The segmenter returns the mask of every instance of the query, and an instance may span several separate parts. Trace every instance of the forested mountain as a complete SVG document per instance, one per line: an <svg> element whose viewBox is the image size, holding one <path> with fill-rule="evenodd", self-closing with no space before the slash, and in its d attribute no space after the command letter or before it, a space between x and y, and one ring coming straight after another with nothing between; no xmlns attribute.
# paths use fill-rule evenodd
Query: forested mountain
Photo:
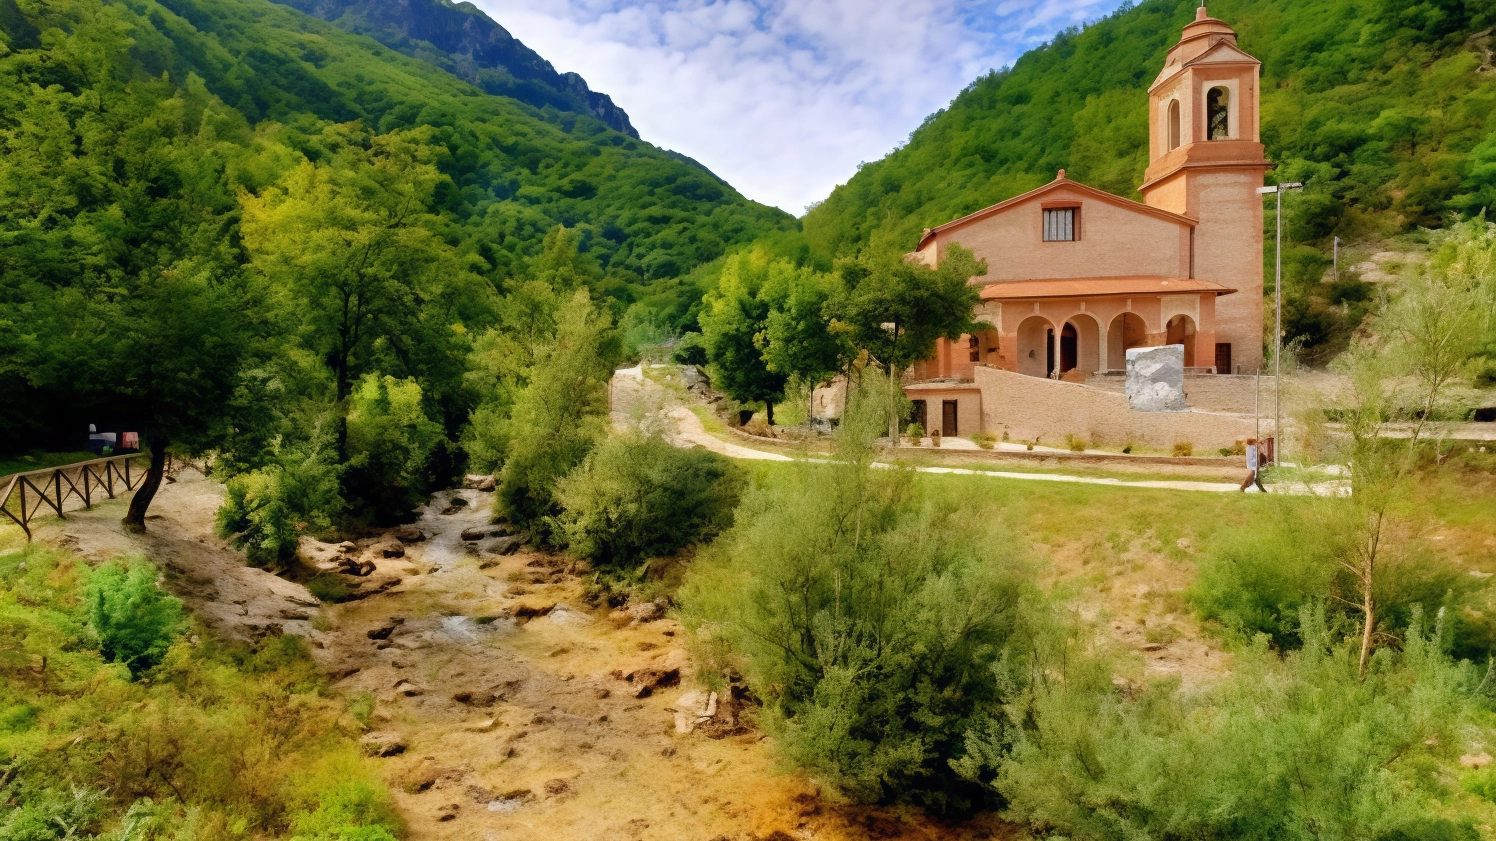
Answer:
<svg viewBox="0 0 1496 841"><path fill-rule="evenodd" d="M0 0L0 448L76 447L84 420L114 418L161 433L160 442L260 454L301 441L340 465L358 452L356 392L381 412L412 398L437 427L412 426L423 446L392 474L420 488L427 470L454 470L457 438L488 384L469 375L474 342L496 330L533 350L553 329L554 298L585 288L614 320L634 303L631 323L678 324L700 297L694 283L678 279L737 244L799 234L796 220L779 210L754 203L694 163L609 128L594 118L490 94L428 64L271 0ZM516 290L537 281L554 292L517 301Z"/></svg>
<svg viewBox="0 0 1496 841"><path fill-rule="evenodd" d="M540 109L548 105L558 110L591 115L617 131L639 138L626 113L606 95L591 90L580 74L557 72L551 64L469 3L456 4L443 0L276 0L333 23L349 31L367 35L400 52L434 64L488 92L514 98Z"/></svg>
<svg viewBox="0 0 1496 841"><path fill-rule="evenodd" d="M1262 136L1276 169L1268 179L1306 181L1306 194L1289 199L1285 290L1292 294L1291 330L1313 345L1344 334L1345 312L1366 290L1316 287L1328 263L1328 239L1374 240L1421 226L1439 226L1449 212L1472 215L1496 203L1496 72L1491 55L1496 6L1485 0L1212 0L1208 12L1236 27L1241 46L1262 61ZM1147 90L1198 4L1192 0L1147 0L1023 55L1013 66L980 78L912 133L906 145L861 170L804 218L805 233L814 248L829 254L845 254L871 242L887 248L911 249L921 231L1046 183L1063 167L1071 177L1134 198L1147 162Z"/></svg>

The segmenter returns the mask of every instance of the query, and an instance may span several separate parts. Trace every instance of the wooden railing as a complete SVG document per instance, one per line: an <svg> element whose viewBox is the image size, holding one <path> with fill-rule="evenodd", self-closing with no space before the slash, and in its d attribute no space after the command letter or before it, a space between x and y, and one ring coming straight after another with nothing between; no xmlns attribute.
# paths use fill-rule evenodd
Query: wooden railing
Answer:
<svg viewBox="0 0 1496 841"><path fill-rule="evenodd" d="M149 458L148 454L137 453L97 459L0 477L4 490L0 492L0 513L24 529L28 541L32 538L31 521L48 509L56 516L65 519L65 510L90 509L96 496L101 494L110 499L139 487L146 477ZM174 459L168 454L165 474L169 478L191 463ZM69 506L75 500L82 505Z"/></svg>

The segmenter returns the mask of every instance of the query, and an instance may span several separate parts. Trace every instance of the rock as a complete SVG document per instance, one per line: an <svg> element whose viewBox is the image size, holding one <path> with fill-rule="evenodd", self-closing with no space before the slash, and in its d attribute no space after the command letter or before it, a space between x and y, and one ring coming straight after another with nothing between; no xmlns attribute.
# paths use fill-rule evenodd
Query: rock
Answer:
<svg viewBox="0 0 1496 841"><path fill-rule="evenodd" d="M1154 652L1162 650L1165 646L1159 643L1150 643L1142 646L1141 650L1145 652Z"/></svg>
<svg viewBox="0 0 1496 841"><path fill-rule="evenodd" d="M546 603L522 602L513 608L512 615L518 622L524 622L534 618L547 615L557 606L554 602Z"/></svg>
<svg viewBox="0 0 1496 841"><path fill-rule="evenodd" d="M502 536L490 544L483 550L491 555L506 556L516 553L524 542L524 537L516 535Z"/></svg>
<svg viewBox="0 0 1496 841"><path fill-rule="evenodd" d="M354 554L357 550L357 545L351 541L345 541L337 545L338 551L344 554Z"/></svg>
<svg viewBox="0 0 1496 841"><path fill-rule="evenodd" d="M547 796L553 797L562 795L570 791L571 787L570 782L564 779L556 778L547 781L543 786Z"/></svg>
<svg viewBox="0 0 1496 841"><path fill-rule="evenodd" d="M691 691L681 696L668 710L674 712L675 724L675 732L679 734L691 734L699 722L711 719L709 715L704 714L709 704L715 712L715 693L708 694L702 691Z"/></svg>
<svg viewBox="0 0 1496 841"><path fill-rule="evenodd" d="M624 679L633 685L633 697L638 698L649 697L657 689L678 685L680 680L680 668L670 668L646 667L627 674Z"/></svg>
<svg viewBox="0 0 1496 841"><path fill-rule="evenodd" d="M376 564L370 559L357 559L350 557L345 557L338 568L342 573L358 577L367 577L376 571Z"/></svg>
<svg viewBox="0 0 1496 841"><path fill-rule="evenodd" d="M528 789L516 789L501 795L487 804L489 812L509 813L515 811L522 806L535 799L534 793Z"/></svg>
<svg viewBox="0 0 1496 841"><path fill-rule="evenodd" d="M405 547L399 540L391 539L378 542L370 547L370 552L381 556L385 558L399 558L405 556Z"/></svg>
<svg viewBox="0 0 1496 841"><path fill-rule="evenodd" d="M628 611L623 609L619 609L609 612L607 619L617 627L621 628L630 624L633 620Z"/></svg>
<svg viewBox="0 0 1496 841"><path fill-rule="evenodd" d="M1126 373L1125 390L1130 410L1146 412L1164 412L1183 411L1187 409L1183 387L1184 345L1165 345L1167 346L1133 348L1126 351Z"/></svg>
<svg viewBox="0 0 1496 841"><path fill-rule="evenodd" d="M362 736L359 740L361 748L365 754L374 757L389 757L398 755L404 752L408 746L397 734L387 731L373 731Z"/></svg>
<svg viewBox="0 0 1496 841"><path fill-rule="evenodd" d="M396 628L403 624L406 620L402 617L390 617L385 623L375 628L368 631L365 635L372 640L384 640L389 638Z"/></svg>
<svg viewBox="0 0 1496 841"><path fill-rule="evenodd" d="M485 805L495 799L494 794L486 788L475 785L469 785L467 789L467 793L472 800L481 805Z"/></svg>
<svg viewBox="0 0 1496 841"><path fill-rule="evenodd" d="M492 718L488 718L465 724L463 729L472 732L488 732L494 729L498 722Z"/></svg>
<svg viewBox="0 0 1496 841"><path fill-rule="evenodd" d="M494 492L496 488L496 479L492 476L486 476L475 486L477 491L484 492Z"/></svg>
<svg viewBox="0 0 1496 841"><path fill-rule="evenodd" d="M665 608L657 602L644 602L630 605L627 610L631 620L640 623L647 623L659 620L665 616Z"/></svg>
<svg viewBox="0 0 1496 841"><path fill-rule="evenodd" d="M1473 755L1468 754L1460 756L1460 765L1466 768L1477 769L1482 768L1492 763L1494 757L1483 751L1482 753Z"/></svg>
<svg viewBox="0 0 1496 841"><path fill-rule="evenodd" d="M466 541L477 541L483 539L487 534L487 529L483 527L471 527L463 530L460 535L461 540Z"/></svg>
<svg viewBox="0 0 1496 841"><path fill-rule="evenodd" d="M457 817L459 810L458 804L454 803L449 803L439 808L437 814L437 822L447 822L453 820Z"/></svg>
<svg viewBox="0 0 1496 841"><path fill-rule="evenodd" d="M412 524L401 526L394 531L394 538L404 543L416 543L424 541L426 537L425 533L419 528Z"/></svg>
<svg viewBox="0 0 1496 841"><path fill-rule="evenodd" d="M581 627L590 624L594 621L590 615L562 604L557 604L547 617L551 622L568 627Z"/></svg>
<svg viewBox="0 0 1496 841"><path fill-rule="evenodd" d="M402 679L395 684L394 689L396 693L408 697L415 697L424 694L424 690L410 681Z"/></svg>

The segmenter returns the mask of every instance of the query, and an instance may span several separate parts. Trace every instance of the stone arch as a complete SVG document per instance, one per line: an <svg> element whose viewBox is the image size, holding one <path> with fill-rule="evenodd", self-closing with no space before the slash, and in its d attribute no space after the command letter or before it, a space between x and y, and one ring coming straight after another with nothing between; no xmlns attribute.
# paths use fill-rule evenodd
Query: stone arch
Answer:
<svg viewBox="0 0 1496 841"><path fill-rule="evenodd" d="M1230 91L1224 86L1215 86L1208 89L1206 96L1206 137L1210 140L1221 140L1230 139L1231 135L1230 116Z"/></svg>
<svg viewBox="0 0 1496 841"><path fill-rule="evenodd" d="M1018 373L1039 377L1049 377L1058 360L1054 359L1056 349L1054 339L1055 332L1054 325L1043 316L1033 315L1023 320L1016 330L1017 352L1016 369Z"/></svg>
<svg viewBox="0 0 1496 841"><path fill-rule="evenodd" d="M1146 346L1148 342L1147 324L1142 317L1132 312L1124 312L1115 317L1109 326L1107 338L1108 358L1108 368L1114 370L1122 370L1126 368L1126 351L1136 347Z"/></svg>
<svg viewBox="0 0 1496 841"><path fill-rule="evenodd" d="M1196 328L1194 320L1190 316L1180 313L1170 318L1166 326L1166 345L1181 344L1184 348L1184 367L1194 367L1196 363Z"/></svg>
<svg viewBox="0 0 1496 841"><path fill-rule="evenodd" d="M1089 312L1073 313L1066 321L1066 325L1071 327L1075 332L1077 341L1077 352L1074 366L1087 373L1094 373L1106 367L1107 356L1106 352L1107 338L1100 322Z"/></svg>
<svg viewBox="0 0 1496 841"><path fill-rule="evenodd" d="M1176 97L1170 101L1167 108L1167 121L1166 125L1167 149L1171 151L1181 146L1181 125L1180 102Z"/></svg>

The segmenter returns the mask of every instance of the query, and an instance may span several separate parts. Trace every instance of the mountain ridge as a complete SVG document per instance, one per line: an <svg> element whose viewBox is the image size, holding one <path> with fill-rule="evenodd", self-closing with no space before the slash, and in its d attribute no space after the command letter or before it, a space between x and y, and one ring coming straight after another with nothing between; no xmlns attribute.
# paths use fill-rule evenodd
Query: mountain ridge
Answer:
<svg viewBox="0 0 1496 841"><path fill-rule="evenodd" d="M640 138L627 113L606 94L592 90L584 78L573 72L558 72L551 63L470 2L453 3L446 0L273 0L351 32L367 36L407 56L426 61L491 94L507 96L541 109L549 105L559 110L585 114L630 137Z"/></svg>

